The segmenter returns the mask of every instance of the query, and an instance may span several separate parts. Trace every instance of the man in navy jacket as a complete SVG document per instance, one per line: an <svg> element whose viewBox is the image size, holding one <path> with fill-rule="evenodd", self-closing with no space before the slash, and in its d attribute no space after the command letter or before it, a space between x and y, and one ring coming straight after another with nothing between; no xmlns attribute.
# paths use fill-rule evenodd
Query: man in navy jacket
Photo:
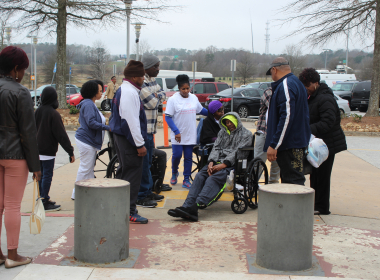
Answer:
<svg viewBox="0 0 380 280"><path fill-rule="evenodd" d="M272 87L273 94L270 103L267 118L267 136L264 148L267 153L267 157L270 162L276 160L281 170L281 179L282 183L287 183L304 185L305 179L303 172L303 161L305 153L311 134L309 123L309 115L306 89L296 76L291 73L291 69L288 61L284 58L278 57L272 63L266 74L271 75L273 80Z"/></svg>
<svg viewBox="0 0 380 280"><path fill-rule="evenodd" d="M131 60L124 70L125 79L117 91L112 102L112 117L110 121L110 125L111 129L114 134L115 148L119 161L119 165L117 173L117 179L122 179L130 182L130 222L144 224L148 223L148 219L140 216L136 208L136 202L138 197L138 193L142 176L143 164L143 158L148 153L144 145L147 139L147 121L143 105L141 102L139 95L144 79L145 73L142 62Z"/></svg>

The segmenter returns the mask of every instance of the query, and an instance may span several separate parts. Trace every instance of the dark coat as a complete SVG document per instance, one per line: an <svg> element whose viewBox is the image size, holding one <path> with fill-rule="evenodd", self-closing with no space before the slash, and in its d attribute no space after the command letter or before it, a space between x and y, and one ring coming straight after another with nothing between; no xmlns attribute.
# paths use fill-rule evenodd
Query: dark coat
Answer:
<svg viewBox="0 0 380 280"><path fill-rule="evenodd" d="M315 93L310 97L308 101L310 117L310 123L311 133L325 142L328 147L330 154L335 154L348 149L347 146L345 136L340 125L340 111L331 89L326 84L322 83Z"/></svg>
<svg viewBox="0 0 380 280"><path fill-rule="evenodd" d="M40 155L51 156L56 156L58 149L58 142L62 147L70 156L74 156L74 149L71 144L70 140L67 134L60 115L56 110L58 107L57 93L53 87L46 87L41 96L41 106L36 110L35 114L37 130L37 137L39 152Z"/></svg>
<svg viewBox="0 0 380 280"><path fill-rule="evenodd" d="M14 160L21 159L26 159L28 167L30 172L35 172L40 171L40 166L37 142L37 133L34 114L33 104L29 90L11 78L7 77L2 77L0 80L0 159L10 159Z"/></svg>
<svg viewBox="0 0 380 280"><path fill-rule="evenodd" d="M214 116L209 112L207 118L204 119L200 137L200 143L203 145L214 143L220 130L221 129L219 125L215 120Z"/></svg>

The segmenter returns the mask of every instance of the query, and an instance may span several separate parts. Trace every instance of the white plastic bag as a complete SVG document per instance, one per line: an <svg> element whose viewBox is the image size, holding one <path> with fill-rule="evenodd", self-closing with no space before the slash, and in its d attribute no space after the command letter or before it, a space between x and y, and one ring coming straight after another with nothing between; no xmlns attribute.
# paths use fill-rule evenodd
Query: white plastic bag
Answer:
<svg viewBox="0 0 380 280"><path fill-rule="evenodd" d="M317 168L327 159L329 155L329 151L327 146L323 140L319 138L317 138L313 135L311 135L310 141L308 147L308 152L307 159L313 167Z"/></svg>
<svg viewBox="0 0 380 280"><path fill-rule="evenodd" d="M39 188L38 183L35 179L34 181L34 185L33 196L32 202L33 200L32 211L30 218L29 225L31 234L38 234L40 233L45 220L45 210L43 204L42 199L40 196ZM36 189L37 191L37 201L36 198Z"/></svg>
<svg viewBox="0 0 380 280"><path fill-rule="evenodd" d="M234 170L231 170L229 175L227 176L226 185L226 189L229 191L233 191L234 185Z"/></svg>

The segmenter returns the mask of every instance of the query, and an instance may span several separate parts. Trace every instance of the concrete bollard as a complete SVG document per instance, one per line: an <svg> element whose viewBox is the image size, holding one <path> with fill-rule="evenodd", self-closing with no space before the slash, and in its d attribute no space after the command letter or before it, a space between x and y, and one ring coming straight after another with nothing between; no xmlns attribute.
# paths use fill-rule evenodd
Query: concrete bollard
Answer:
<svg viewBox="0 0 380 280"><path fill-rule="evenodd" d="M286 271L300 271L312 268L313 222L314 224L314 189L300 185L288 184L270 184L261 186L259 190L257 242L256 264L267 269Z"/></svg>
<svg viewBox="0 0 380 280"><path fill-rule="evenodd" d="M129 222L130 200L130 184L126 181L122 180L101 178L103 179L90 179L79 181L75 183L75 208L74 231L74 256L77 261L92 263L111 263L120 261L129 257Z"/></svg>

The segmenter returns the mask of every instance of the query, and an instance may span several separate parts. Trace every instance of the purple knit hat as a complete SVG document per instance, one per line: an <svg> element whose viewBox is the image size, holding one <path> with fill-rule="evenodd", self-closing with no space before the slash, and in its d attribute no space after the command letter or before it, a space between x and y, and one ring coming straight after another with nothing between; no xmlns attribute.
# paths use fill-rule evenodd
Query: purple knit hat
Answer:
<svg viewBox="0 0 380 280"><path fill-rule="evenodd" d="M211 102L210 101L208 108L209 112L212 114L214 114L216 112L218 112L216 111L224 105L220 102L221 101L215 100Z"/></svg>

